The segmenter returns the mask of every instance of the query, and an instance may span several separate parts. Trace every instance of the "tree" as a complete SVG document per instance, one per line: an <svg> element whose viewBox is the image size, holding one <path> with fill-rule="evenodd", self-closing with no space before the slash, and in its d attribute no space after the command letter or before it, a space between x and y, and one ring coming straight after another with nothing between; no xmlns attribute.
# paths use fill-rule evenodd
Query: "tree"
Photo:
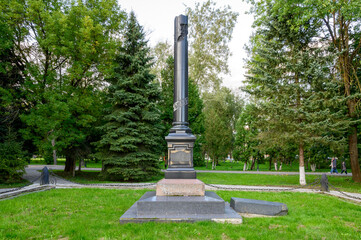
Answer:
<svg viewBox="0 0 361 240"><path fill-rule="evenodd" d="M66 157L65 171L74 174L76 160L83 158L88 154L90 134L99 116L99 91L104 87L103 76L108 74L110 63L109 59L113 56L113 50L117 43L116 35L120 28L120 24L124 16L116 1L77 1L73 0L66 2L62 1L38 0L1 0L1 11L6 22L12 30L14 49L20 59L21 73L25 80L23 87L26 97L24 104L29 111L20 117L28 126L23 135L34 142L41 152L45 153L50 150L56 150L62 152Z"/></svg>
<svg viewBox="0 0 361 240"><path fill-rule="evenodd" d="M19 136L19 130L23 127L20 120L19 115L25 111L22 105L24 98L21 88L24 80L21 74L21 70L18 57L14 54L13 37L9 27L4 20L2 15L0 15L0 99L0 182L13 182L19 180L24 172L26 164L25 157L25 153L22 140Z"/></svg>
<svg viewBox="0 0 361 240"><path fill-rule="evenodd" d="M336 147L343 144L342 136L350 122L344 118L343 110L339 103L343 99L338 93L339 89L335 82L328 82L327 78L332 76L329 67L333 57L317 47L317 42L313 42L317 33L318 23L317 19L309 18L307 23L301 28L293 28L295 19L299 19L296 11L289 11L287 17L280 17L277 11L272 8L272 3L264 5L263 11L256 22L257 31L253 38L253 45L250 51L252 57L248 63L249 75L247 76L248 92L260 99L259 111L261 119L258 123L263 131L258 135L262 142L262 147L270 149L284 145L290 142L298 144L299 152L300 184L305 186L304 157L305 146L310 143L323 143L331 147ZM259 4L254 4L256 9L260 8Z"/></svg>
<svg viewBox="0 0 361 240"><path fill-rule="evenodd" d="M228 59L231 54L229 49L228 44L232 37L232 33L237 19L238 13L232 12L230 6L226 6L222 8L216 8L216 3L211 0L209 0L201 4L196 3L194 8L188 7L185 9L189 19L189 40L190 44L189 61L189 75L202 90L213 89L219 88L222 81L220 74L229 74L228 63Z"/></svg>
<svg viewBox="0 0 361 240"><path fill-rule="evenodd" d="M318 28L318 37L325 39L324 45L329 47L328 51L336 53L335 64L336 71L334 76L342 87L347 100L345 103L348 109L347 115L354 119L354 124L350 125L348 140L350 159L353 176L352 177L354 181L361 182L361 175L360 166L358 158L357 137L357 121L359 118L357 107L360 97L361 84L357 73L361 63L360 62L361 43L360 32L361 22L360 1L334 0L320 1L322 0L312 1L301 0L299 1L291 1L279 0L272 6L279 14L280 18L287 18L287 12L291 11L299 13L299 15L293 26L295 28L303 28L310 17L315 17L320 24ZM260 6L266 6L270 1L267 0L257 4Z"/></svg>
<svg viewBox="0 0 361 240"><path fill-rule="evenodd" d="M158 173L159 169L158 163L159 159L162 127L160 120L160 114L156 104L160 97L159 87L154 82L155 76L150 73L151 61L143 27L138 24L134 12L131 12L125 27L124 40L115 59L116 66L112 77L108 79L110 85L108 89L109 93L108 98L110 105L109 113L106 117L107 123L101 127L104 133L99 143L100 155L103 161L104 167L103 175L108 179L127 180L133 180L138 181L150 178Z"/></svg>
<svg viewBox="0 0 361 240"><path fill-rule="evenodd" d="M204 149L211 158L212 160L212 169L215 169L218 162L221 158L225 158L233 149L233 134L235 127L235 122L236 116L239 116L239 110L242 105L228 88L222 87L219 91L211 93L205 93L204 97L205 105L204 111L205 117L205 135L204 133L205 140Z"/></svg>
<svg viewBox="0 0 361 240"><path fill-rule="evenodd" d="M251 157L255 160L259 151L257 148L260 142L257 139L258 130L256 122L257 122L257 113L256 109L257 109L255 105L251 103L244 106L238 119L235 130L236 132L234 145L233 156L236 161L240 161L244 162L244 166L243 170L245 171L247 168L247 164ZM253 162L252 166L254 164L254 160ZM253 169L253 166L250 168Z"/></svg>
<svg viewBox="0 0 361 240"><path fill-rule="evenodd" d="M156 80L161 84L163 83L162 80L163 79L162 75L162 71L167 68L168 64L169 65L168 61L169 57L173 55L173 49L171 45L166 41L164 42L159 42L152 48L151 49L151 56L154 56L154 64L152 67L151 72L156 76Z"/></svg>

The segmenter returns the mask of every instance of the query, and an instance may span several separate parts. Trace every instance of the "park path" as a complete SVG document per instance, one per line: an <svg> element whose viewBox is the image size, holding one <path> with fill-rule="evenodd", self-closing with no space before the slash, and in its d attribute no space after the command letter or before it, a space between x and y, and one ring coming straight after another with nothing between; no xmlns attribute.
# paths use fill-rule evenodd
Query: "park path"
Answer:
<svg viewBox="0 0 361 240"><path fill-rule="evenodd" d="M275 171L234 171L214 170L196 170L196 172L203 173L222 173L243 174L254 174L273 175L299 175L299 172L295 172ZM43 169L44 166L48 166L48 169L59 170L64 170L64 166L61 165L28 165L26 169L28 171L27 169L32 170L39 170ZM307 172L304 174L309 175L319 175L325 174L328 176L338 176L342 177L348 176L352 176L352 173L344 174L332 174L329 172ZM99 171L102 169L100 168L90 168L82 167L82 170L90 170Z"/></svg>
<svg viewBox="0 0 361 240"><path fill-rule="evenodd" d="M64 166L45 165L29 165L26 169L26 173L23 177L33 183L30 185L23 188L18 188L13 190L9 189L0 189L0 199L4 199L13 197L32 192L48 190L54 188L105 188L128 189L155 189L157 183L127 183L81 184L71 182L59 177L55 176L56 184L44 185L40 185L40 177L41 173L39 170L46 166L50 169L64 170ZM315 189L292 187L264 186L229 185L213 184L206 184L206 190L244 191L264 191L268 192L273 191L273 192L282 191L296 192L317 193L327 194L341 198L348 199L356 202L361 203L361 194L357 193L353 193L336 191L323 192L319 190ZM196 172L210 172L233 173L271 174L268 172L254 172L232 171L210 171L200 170ZM284 174L290 175L290 172L271 172L279 175ZM101 170L98 168L83 168L87 170ZM317 174L311 173L315 175L319 175L323 174L322 172ZM299 173L293 172L291 174L297 174Z"/></svg>

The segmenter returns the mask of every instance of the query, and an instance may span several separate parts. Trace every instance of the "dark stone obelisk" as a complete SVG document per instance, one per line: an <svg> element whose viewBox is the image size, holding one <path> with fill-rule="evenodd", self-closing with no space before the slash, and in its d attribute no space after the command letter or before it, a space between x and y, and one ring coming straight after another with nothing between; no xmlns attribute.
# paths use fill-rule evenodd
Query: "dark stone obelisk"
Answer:
<svg viewBox="0 0 361 240"><path fill-rule="evenodd" d="M187 39L188 29L188 16L180 15L175 18L174 25L174 53L175 59L174 64L174 88L173 121L173 126L170 130L169 134L166 138L168 149L168 168L165 172L165 179L196 179L196 173L193 167L193 148L196 137L191 132L191 130L188 126L188 43Z"/></svg>
<svg viewBox="0 0 361 240"><path fill-rule="evenodd" d="M159 221L157 222L189 222L210 220L211 221L228 222L238 224L242 223L242 217L236 212L221 198L214 192L205 191L205 184L196 178L196 173L193 167L193 149L195 138L188 126L188 67L187 34L187 17L182 15L175 18L175 68L174 91L174 113L173 126L169 134L166 138L168 149L168 168L165 173L165 179L160 180L157 184L156 191L151 191L147 192L130 208L120 217L120 223Z"/></svg>

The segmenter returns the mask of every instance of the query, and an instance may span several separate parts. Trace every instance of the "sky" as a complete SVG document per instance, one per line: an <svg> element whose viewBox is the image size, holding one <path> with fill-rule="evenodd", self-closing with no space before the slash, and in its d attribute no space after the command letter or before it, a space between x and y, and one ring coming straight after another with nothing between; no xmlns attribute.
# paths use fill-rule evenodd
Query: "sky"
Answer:
<svg viewBox="0 0 361 240"><path fill-rule="evenodd" d="M120 6L130 12L132 9L135 13L139 22L144 28L148 35L150 46L155 46L156 43L160 41L167 41L173 45L174 27L174 18L179 15L185 13L185 6L194 7L196 2L204 2L204 0L199 1L189 0L119 0ZM244 60L247 56L244 47L248 42L252 32L251 26L253 22L253 16L245 13L251 8L248 4L240 0L215 0L217 8L227 5L231 6L232 11L237 12L239 15L233 33L233 37L229 45L230 50L232 54L228 62L230 71L230 75L223 76L223 85L234 90L238 89L241 85L245 77Z"/></svg>

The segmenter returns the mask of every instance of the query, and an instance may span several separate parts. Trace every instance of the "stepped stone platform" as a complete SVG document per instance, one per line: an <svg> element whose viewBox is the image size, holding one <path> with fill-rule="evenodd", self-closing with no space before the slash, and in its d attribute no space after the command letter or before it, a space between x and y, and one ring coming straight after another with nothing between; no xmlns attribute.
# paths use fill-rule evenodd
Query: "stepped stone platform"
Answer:
<svg viewBox="0 0 361 240"><path fill-rule="evenodd" d="M129 209L120 217L120 223L126 223L133 222L137 223L153 221L160 222L187 222L206 221L225 222L237 224L242 224L242 217L237 212L232 209L228 203L227 203L215 193L206 191L204 196L157 196L155 191L151 191L146 193Z"/></svg>

